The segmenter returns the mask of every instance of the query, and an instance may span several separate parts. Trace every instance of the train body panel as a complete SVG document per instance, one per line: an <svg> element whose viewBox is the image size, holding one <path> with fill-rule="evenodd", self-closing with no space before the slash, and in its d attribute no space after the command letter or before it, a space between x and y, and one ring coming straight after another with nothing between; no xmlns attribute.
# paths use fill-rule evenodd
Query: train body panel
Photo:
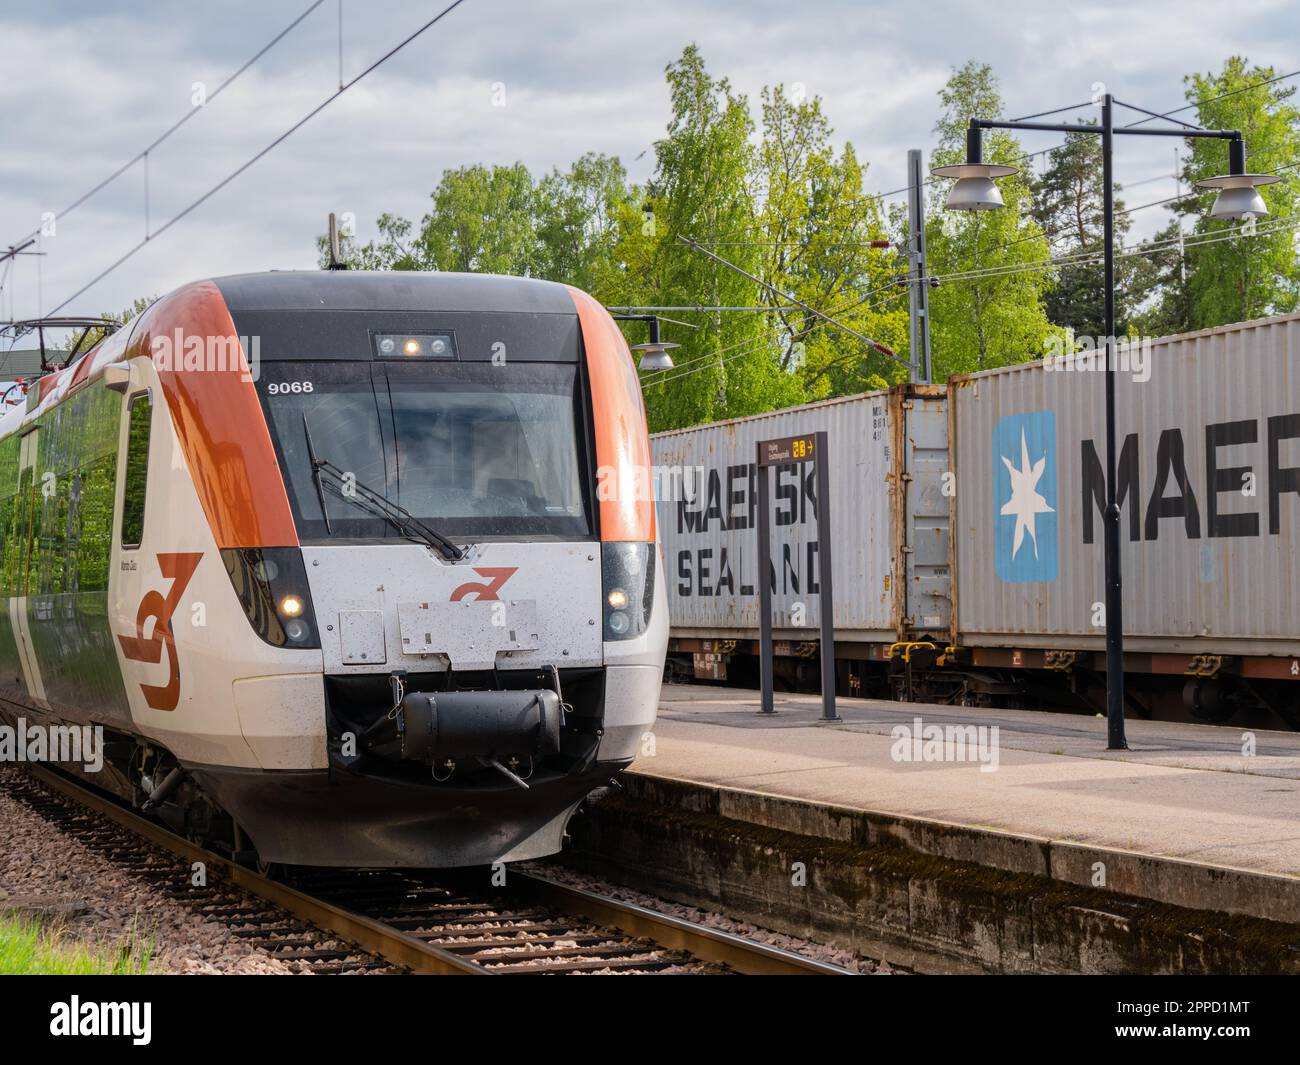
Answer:
<svg viewBox="0 0 1300 1065"><path fill-rule="evenodd" d="M260 639L250 626L224 564L210 515L199 496L191 460L176 428L182 417L174 393L165 388L147 350L129 359L131 377L123 398L118 513L124 515L126 493L134 489L143 495L135 536L120 521L112 548L110 590L112 632L136 733L156 741L183 762L228 764L250 768L263 766L245 737L232 687L243 678L318 673L323 669L320 650L275 647ZM302 734L302 765L323 764L323 728ZM147 462L144 478L132 478L133 435ZM272 703L262 713L276 717L282 708ZM148 409L147 426L139 412Z"/></svg>

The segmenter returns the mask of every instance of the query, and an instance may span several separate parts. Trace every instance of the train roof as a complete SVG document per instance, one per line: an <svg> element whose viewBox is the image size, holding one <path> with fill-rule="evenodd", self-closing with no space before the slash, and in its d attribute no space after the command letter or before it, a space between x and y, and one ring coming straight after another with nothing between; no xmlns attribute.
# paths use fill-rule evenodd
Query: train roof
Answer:
<svg viewBox="0 0 1300 1065"><path fill-rule="evenodd" d="M442 272L313 270L250 273L213 278L231 313L289 310L429 311L484 313L519 313L576 315L574 300L566 286L554 282L512 276Z"/></svg>

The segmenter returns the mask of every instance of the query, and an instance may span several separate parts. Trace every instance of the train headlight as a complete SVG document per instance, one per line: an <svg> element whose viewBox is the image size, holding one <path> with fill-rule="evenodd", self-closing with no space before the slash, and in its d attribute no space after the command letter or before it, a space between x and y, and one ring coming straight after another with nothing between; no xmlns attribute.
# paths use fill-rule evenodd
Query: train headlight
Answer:
<svg viewBox="0 0 1300 1065"><path fill-rule="evenodd" d="M622 640L635 638L648 630L654 594L655 547L653 543L610 542L602 544L602 583L604 595L604 640Z"/></svg>
<svg viewBox="0 0 1300 1065"><path fill-rule="evenodd" d="M455 336L450 332L431 333L371 333L375 353L379 358L404 360L411 359L456 359Z"/></svg>
<svg viewBox="0 0 1300 1065"><path fill-rule="evenodd" d="M221 551L222 559L234 590L253 629L260 638L273 646L300 649L318 649L320 642L302 554L300 548L228 548Z"/></svg>

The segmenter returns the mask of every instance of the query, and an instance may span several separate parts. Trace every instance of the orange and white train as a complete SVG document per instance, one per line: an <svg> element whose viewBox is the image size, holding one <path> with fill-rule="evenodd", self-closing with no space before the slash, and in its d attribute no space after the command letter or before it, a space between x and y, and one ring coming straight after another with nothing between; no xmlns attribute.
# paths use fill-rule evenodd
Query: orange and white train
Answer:
<svg viewBox="0 0 1300 1065"><path fill-rule="evenodd" d="M501 276L338 272L255 273L193 283L165 297L71 366L43 378L0 422L0 581L0 697L9 719L103 726L107 758L98 782L196 838L272 864L445 867L525 859L556 852L575 806L633 758L655 717L669 625L652 498L648 498L649 443L635 367L617 326L592 297L563 285Z"/></svg>

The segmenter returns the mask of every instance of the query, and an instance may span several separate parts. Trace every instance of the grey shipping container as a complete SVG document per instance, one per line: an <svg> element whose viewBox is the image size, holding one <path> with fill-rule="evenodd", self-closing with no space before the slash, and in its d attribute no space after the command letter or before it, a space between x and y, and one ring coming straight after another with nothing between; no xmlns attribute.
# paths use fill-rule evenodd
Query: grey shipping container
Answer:
<svg viewBox="0 0 1300 1065"><path fill-rule="evenodd" d="M1300 651L1300 315L1246 322L1157 340L1116 377L1125 647L1136 652L1292 657ZM1103 533L1105 446L1104 374L1048 360L952 379L949 389L956 491L951 500L956 599L954 643L974 647L1100 648L1104 644Z"/></svg>
<svg viewBox="0 0 1300 1065"><path fill-rule="evenodd" d="M674 638L757 639L758 630L756 446L759 441L826 431L829 454L835 637L837 642L890 643L918 630L944 635L950 626L948 503L943 484L948 469L946 396L942 387L900 386L888 391L853 396L652 436L652 453L660 484L658 510ZM774 635L781 640L816 640L820 579L813 466L770 469Z"/></svg>

